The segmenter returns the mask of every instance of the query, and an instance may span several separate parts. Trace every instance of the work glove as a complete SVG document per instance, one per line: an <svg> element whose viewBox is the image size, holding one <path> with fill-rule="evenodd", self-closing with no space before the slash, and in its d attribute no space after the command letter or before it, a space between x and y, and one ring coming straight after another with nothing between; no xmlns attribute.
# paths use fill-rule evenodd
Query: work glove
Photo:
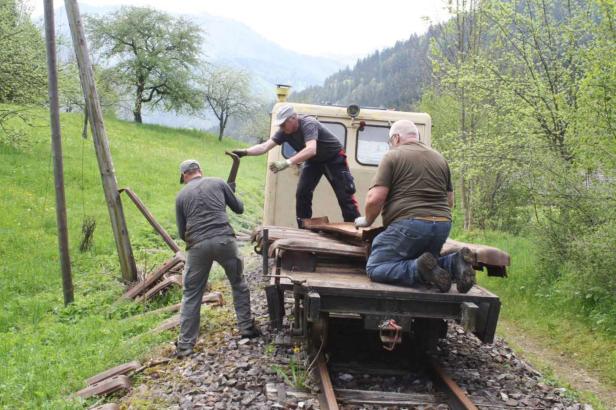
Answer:
<svg viewBox="0 0 616 410"><path fill-rule="evenodd" d="M233 193L234 192L235 194L236 189L236 185L235 181L228 183L229 186Z"/></svg>
<svg viewBox="0 0 616 410"><path fill-rule="evenodd" d="M236 155L240 158L242 158L244 156L248 155L248 153L246 149L240 149L236 150L233 150L232 153Z"/></svg>
<svg viewBox="0 0 616 410"><path fill-rule="evenodd" d="M354 224L356 228L361 228L368 227L372 224L368 223L366 216L360 216L355 219Z"/></svg>
<svg viewBox="0 0 616 410"><path fill-rule="evenodd" d="M272 172L276 173L284 170L290 166L291 164L290 160L286 159L288 160L280 160L272 162L269 164L269 168Z"/></svg>

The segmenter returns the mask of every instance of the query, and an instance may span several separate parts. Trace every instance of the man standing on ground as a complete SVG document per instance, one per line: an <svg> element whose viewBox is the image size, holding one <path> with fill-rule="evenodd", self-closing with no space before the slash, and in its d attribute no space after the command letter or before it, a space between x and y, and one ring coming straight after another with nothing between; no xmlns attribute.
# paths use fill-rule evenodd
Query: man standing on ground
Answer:
<svg viewBox="0 0 616 410"><path fill-rule="evenodd" d="M420 142L418 130L413 122L408 120L399 120L392 125L389 132L390 150L382 159L366 199L365 216L355 219L356 227L369 227L381 212L385 230L374 239L366 268L371 281L409 286L415 286L423 284L436 286L440 292L448 292L454 279L459 293L467 293L475 282L475 273L471 264L471 251L466 247L456 253L442 257L438 257L451 229L451 212L454 202L450 171L447 163L441 154Z"/></svg>
<svg viewBox="0 0 616 410"><path fill-rule="evenodd" d="M313 117L297 115L292 105L284 104L279 109L274 124L280 128L269 140L246 149L232 151L240 157L261 155L267 152L277 145L287 142L297 153L288 159L276 161L269 164L270 170L275 173L282 171L291 165L304 163L302 169L296 192L296 214L298 226L302 227L301 220L312 217L312 204L313 194L322 176L326 177L334 191L341 209L344 221L351 222L360 215L357 201L354 196L355 190L355 185L346 160L346 155L342 146L334 134Z"/></svg>
<svg viewBox="0 0 616 410"><path fill-rule="evenodd" d="M234 194L234 188L219 178L204 178L199 164L196 160L185 160L180 165L180 183L186 184L176 197L176 220L180 238L186 242L187 255L183 281L183 291L180 332L176 353L179 358L191 355L199 333L201 302L212 264L215 260L222 266L231 285L238 326L242 336L251 338L261 335L251 318L250 293L242 274L243 262L238 250L234 234L226 213L226 206L236 213L243 214L243 204Z"/></svg>

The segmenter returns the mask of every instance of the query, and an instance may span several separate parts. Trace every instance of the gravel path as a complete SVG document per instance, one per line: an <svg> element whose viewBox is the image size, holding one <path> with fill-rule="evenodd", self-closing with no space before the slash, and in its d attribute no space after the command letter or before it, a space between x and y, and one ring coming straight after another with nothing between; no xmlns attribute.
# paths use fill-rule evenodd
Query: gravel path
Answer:
<svg viewBox="0 0 616 410"><path fill-rule="evenodd" d="M291 372L294 362L305 360L303 352L292 344L289 335L269 331L266 302L260 277L259 259L248 255L246 278L250 285L254 312L264 336L256 339L241 339L234 328L202 334L194 355L182 360L174 359L168 363L147 370L141 377L141 383L122 399L121 405L128 408L209 409L262 409L285 408L318 409L317 388L308 380L309 397L289 397L280 391L277 397L267 396L266 385L282 386L285 381L279 370L285 371L287 380L302 376L302 372ZM483 345L475 337L467 335L457 326L451 326L447 338L441 341L434 354L447 371L482 409L515 408L589 410L590 406L575 402L566 389L548 385L542 380L541 375L520 359L498 337L493 345ZM355 375L332 370L333 382L340 387L395 391L404 391L414 383L409 376L393 376ZM233 310L229 295L224 309ZM170 356L174 350L170 347L162 353Z"/></svg>

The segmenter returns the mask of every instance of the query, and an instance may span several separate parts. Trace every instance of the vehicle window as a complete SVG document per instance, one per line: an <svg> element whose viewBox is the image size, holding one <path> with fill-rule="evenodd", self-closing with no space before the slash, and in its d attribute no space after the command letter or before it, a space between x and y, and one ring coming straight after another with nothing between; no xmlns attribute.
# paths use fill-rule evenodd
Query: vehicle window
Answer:
<svg viewBox="0 0 616 410"><path fill-rule="evenodd" d="M357 162L363 165L370 165L377 166L385 154L389 149L388 141L389 137L389 126L385 126L365 125L362 130L358 130L357 135L357 151L356 156ZM419 132L419 140L422 141L422 136L424 129L424 125L420 124L416 124Z"/></svg>
<svg viewBox="0 0 616 410"><path fill-rule="evenodd" d="M336 136L342 145L345 150L346 148L346 138L347 130L345 126L341 123L324 121L320 121L323 126L324 126ZM293 156L296 152L289 144L285 142L282 146L282 153L284 158L289 158Z"/></svg>
<svg viewBox="0 0 616 410"><path fill-rule="evenodd" d="M363 165L378 165L385 154L389 149L388 140L389 126L379 126L367 125L362 128L364 129L357 131L357 151L356 156L357 162Z"/></svg>

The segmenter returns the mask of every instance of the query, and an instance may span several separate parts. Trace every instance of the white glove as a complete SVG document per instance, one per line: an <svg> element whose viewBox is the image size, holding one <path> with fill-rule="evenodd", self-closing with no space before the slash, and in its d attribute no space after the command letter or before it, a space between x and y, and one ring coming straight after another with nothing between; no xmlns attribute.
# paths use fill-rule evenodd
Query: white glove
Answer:
<svg viewBox="0 0 616 410"><path fill-rule="evenodd" d="M358 228L368 227L372 224L368 223L366 216L359 216L361 217L357 217L354 222L355 227Z"/></svg>

